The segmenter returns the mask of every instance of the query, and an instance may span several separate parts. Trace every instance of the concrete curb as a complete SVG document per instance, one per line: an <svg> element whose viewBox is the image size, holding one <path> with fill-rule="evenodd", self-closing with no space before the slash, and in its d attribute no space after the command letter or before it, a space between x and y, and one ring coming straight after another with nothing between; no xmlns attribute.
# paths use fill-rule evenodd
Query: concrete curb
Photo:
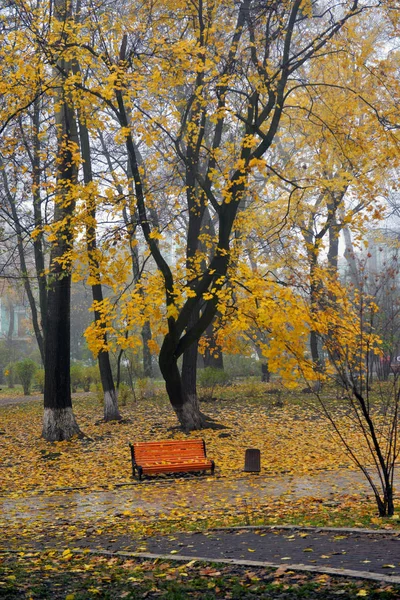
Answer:
<svg viewBox="0 0 400 600"><path fill-rule="evenodd" d="M220 527L209 528L205 531L227 531L225 532L240 530L258 531L263 530L273 531L276 530L286 530L290 531L294 530L305 531L312 531L316 533L321 532L355 533L374 535L375 534L383 534L390 535L393 537L400 537L400 529L368 529L344 527L325 527L293 525L276 525L242 526Z"/></svg>

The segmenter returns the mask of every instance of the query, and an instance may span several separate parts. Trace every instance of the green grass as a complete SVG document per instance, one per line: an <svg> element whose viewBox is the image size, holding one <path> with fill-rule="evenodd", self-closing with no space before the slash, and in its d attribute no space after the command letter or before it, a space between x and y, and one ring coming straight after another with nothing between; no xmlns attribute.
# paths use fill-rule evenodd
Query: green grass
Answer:
<svg viewBox="0 0 400 600"><path fill-rule="evenodd" d="M13 388L8 387L6 384L1 384L0 387L1 388L0 393L0 397L12 397L23 396L23 389L22 385L18 384L15 384ZM32 389L32 394L38 394L41 392L36 391L33 387Z"/></svg>

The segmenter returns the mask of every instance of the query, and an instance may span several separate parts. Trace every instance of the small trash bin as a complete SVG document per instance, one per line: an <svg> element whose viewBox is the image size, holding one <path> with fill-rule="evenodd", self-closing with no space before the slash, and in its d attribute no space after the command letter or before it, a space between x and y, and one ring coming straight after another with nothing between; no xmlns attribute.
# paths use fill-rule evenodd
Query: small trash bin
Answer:
<svg viewBox="0 0 400 600"><path fill-rule="evenodd" d="M260 449L246 449L245 454L245 459L244 472L260 472L261 466L260 462L261 464Z"/></svg>

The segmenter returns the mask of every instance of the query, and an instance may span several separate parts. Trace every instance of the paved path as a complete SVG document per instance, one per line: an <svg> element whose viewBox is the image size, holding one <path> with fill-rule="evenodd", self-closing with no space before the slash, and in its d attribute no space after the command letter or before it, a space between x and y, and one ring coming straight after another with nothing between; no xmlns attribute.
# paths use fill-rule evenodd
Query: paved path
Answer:
<svg viewBox="0 0 400 600"><path fill-rule="evenodd" d="M160 482L147 481L109 491L85 491L57 493L51 496L35 495L18 498L0 497L0 522L27 520L53 521L55 512L61 512L65 520L86 519L93 519L121 514L125 511L143 508L148 515L153 517L175 509L191 511L207 511L218 508L245 504L250 511L252 504L270 498L284 497L286 502L296 499L309 497L322 498L329 506L339 502L342 495L350 493L370 493L368 485L361 472L344 470L318 472L307 476L240 476L234 481L223 478L209 478L173 479Z"/></svg>
<svg viewBox="0 0 400 600"><path fill-rule="evenodd" d="M400 534L381 532L368 533L355 530L302 529L292 528L283 529L275 528L246 529L239 528L228 530L215 530L198 533L180 533L169 536L151 537L144 541L147 554L167 556L171 558L182 557L185 561L197 558L252 564L267 563L271 566L347 575L400 583ZM127 536L104 543L109 551L128 551L134 547ZM89 545L81 540L82 548Z"/></svg>
<svg viewBox="0 0 400 600"><path fill-rule="evenodd" d="M12 405L16 404L20 404L33 401L43 401L43 395L33 394L35 395L21 396L16 396L4 397L0 396L0 406Z"/></svg>
<svg viewBox="0 0 400 600"><path fill-rule="evenodd" d="M39 402L39 401L43 402L43 394L32 394L26 396L22 395L14 396L0 396L0 406L12 405L17 404L21 404L32 401ZM78 392L72 394L72 398L77 398L87 396L93 394L93 392Z"/></svg>

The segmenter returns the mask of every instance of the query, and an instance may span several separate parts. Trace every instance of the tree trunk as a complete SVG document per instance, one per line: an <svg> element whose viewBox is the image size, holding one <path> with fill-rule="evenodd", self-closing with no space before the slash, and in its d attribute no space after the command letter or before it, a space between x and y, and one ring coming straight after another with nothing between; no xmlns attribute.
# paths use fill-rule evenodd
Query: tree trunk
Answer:
<svg viewBox="0 0 400 600"><path fill-rule="evenodd" d="M313 362L316 366L318 368L321 364L318 345L318 336L317 334L313 329L310 333L310 348L312 360Z"/></svg>
<svg viewBox="0 0 400 600"><path fill-rule="evenodd" d="M329 236L328 261L328 267L331 273L337 275L338 265L339 241L338 227L336 221L329 227Z"/></svg>
<svg viewBox="0 0 400 600"><path fill-rule="evenodd" d="M40 123L40 111L39 98L34 102L33 125L33 129L34 133L32 165L33 181L33 208L35 229L39 232L33 241L36 275L38 283L40 319L41 321L42 343L43 348L41 350L42 362L44 365L44 351L46 330L47 302L47 278L45 272L45 255L43 245L43 229L41 186L41 156Z"/></svg>
<svg viewBox="0 0 400 600"><path fill-rule="evenodd" d="M197 369L198 347L198 342L195 342L185 350L183 354L182 369L181 374L183 387L186 396L192 404L198 406L197 399Z"/></svg>
<svg viewBox="0 0 400 600"><path fill-rule="evenodd" d="M69 273L62 273L58 267L57 272L51 274L53 275L48 294L48 305L47 324L48 330L46 338L45 355L44 413L42 436L48 441L59 441L68 440L75 435L81 434L72 411L70 380L70 287L71 277ZM53 253L52 264L55 257Z"/></svg>
<svg viewBox="0 0 400 600"><path fill-rule="evenodd" d="M42 436L49 441L69 440L75 435L81 434L72 411L70 375L70 337L71 259L69 255L73 245L73 234L72 217L75 209L74 188L77 182L77 167L73 154L78 144L78 137L74 110L57 69L54 76L59 79L59 86L56 91L55 104L55 119L57 131L57 192L54 211L54 222L57 226L55 234L56 239L52 244L50 259L50 272L48 280L48 293L45 346L44 414ZM70 16L69 8L65 0L56 0L54 7L56 19L65 24ZM70 72L70 65L60 58L60 67L64 73Z"/></svg>
<svg viewBox="0 0 400 600"><path fill-rule="evenodd" d="M104 422L113 421L117 421L122 419L118 406L118 394L115 388L109 355L108 351L100 351L98 357L98 362L102 387L103 388L104 408Z"/></svg>
<svg viewBox="0 0 400 600"><path fill-rule="evenodd" d="M394 514L394 503L393 488L391 484L385 481L384 486L383 500L379 493L375 493L375 497L378 509L379 515L381 517L392 517Z"/></svg>
<svg viewBox="0 0 400 600"><path fill-rule="evenodd" d="M112 380L112 387L109 382L104 383L103 378L101 378L103 390L104 406L104 422L114 421L118 421L122 419L119 411L118 404L118 395L117 391L114 386L114 382ZM99 355L99 366L101 359L101 355Z"/></svg>
<svg viewBox="0 0 400 600"><path fill-rule="evenodd" d="M269 362L265 361L261 363L261 381L269 383L270 381L270 373L268 363Z"/></svg>
<svg viewBox="0 0 400 600"><path fill-rule="evenodd" d="M269 383L271 374L269 370L269 366L267 360L263 355L262 351L258 343L261 336L259 332L255 335L257 336L256 341L249 336L253 343L254 343L257 355L261 363L261 381ZM263 342L266 343L266 340L264 336Z"/></svg>
<svg viewBox="0 0 400 600"><path fill-rule="evenodd" d="M86 231L87 249L89 264L89 274L96 282L91 286L93 301L101 304L103 301L103 295L102 286L100 282L100 266L97 256L96 223L96 199L92 194L88 194L87 205L87 220ZM122 419L118 406L118 396L115 388L108 349L102 349L98 355L98 362L104 398L104 422ZM89 132L78 111L79 133L83 163L84 182L87 186L93 182L93 176ZM99 311L95 310L94 315L95 322L99 322L101 318ZM103 329L103 346L107 347L107 335Z"/></svg>
<svg viewBox="0 0 400 600"><path fill-rule="evenodd" d="M183 386L182 379L174 352L177 343L171 342L171 334L166 334L159 356L159 364L161 372L164 378L168 395L174 411L184 432L201 429L204 425L204 419L200 411L197 395L188 396Z"/></svg>
<svg viewBox="0 0 400 600"><path fill-rule="evenodd" d="M359 275L359 271L356 258L355 253L352 242L351 234L349 229L346 224L343 228L343 232L345 243L345 247L344 256L347 262L349 268L350 282L357 290L360 286Z"/></svg>
<svg viewBox="0 0 400 600"><path fill-rule="evenodd" d="M318 260L317 245L316 245L308 251L309 260L310 280L310 299L311 311L315 319L318 318L318 311L321 307L321 284L316 273L318 265ZM310 332L310 347L311 355L316 371L320 371L323 366L319 350L319 337L317 332L313 328Z"/></svg>
<svg viewBox="0 0 400 600"><path fill-rule="evenodd" d="M144 376L149 378L153 378L153 373L152 356L149 348L148 343L152 338L150 323L151 322L147 321L143 325L141 333L143 346L143 366Z"/></svg>
<svg viewBox="0 0 400 600"><path fill-rule="evenodd" d="M9 363L14 361L14 344L13 340L15 323L15 317L14 304L12 299L8 297L8 302L9 322L7 335L6 340L7 355ZM15 386L15 373L10 373L8 380L8 387L12 390Z"/></svg>

